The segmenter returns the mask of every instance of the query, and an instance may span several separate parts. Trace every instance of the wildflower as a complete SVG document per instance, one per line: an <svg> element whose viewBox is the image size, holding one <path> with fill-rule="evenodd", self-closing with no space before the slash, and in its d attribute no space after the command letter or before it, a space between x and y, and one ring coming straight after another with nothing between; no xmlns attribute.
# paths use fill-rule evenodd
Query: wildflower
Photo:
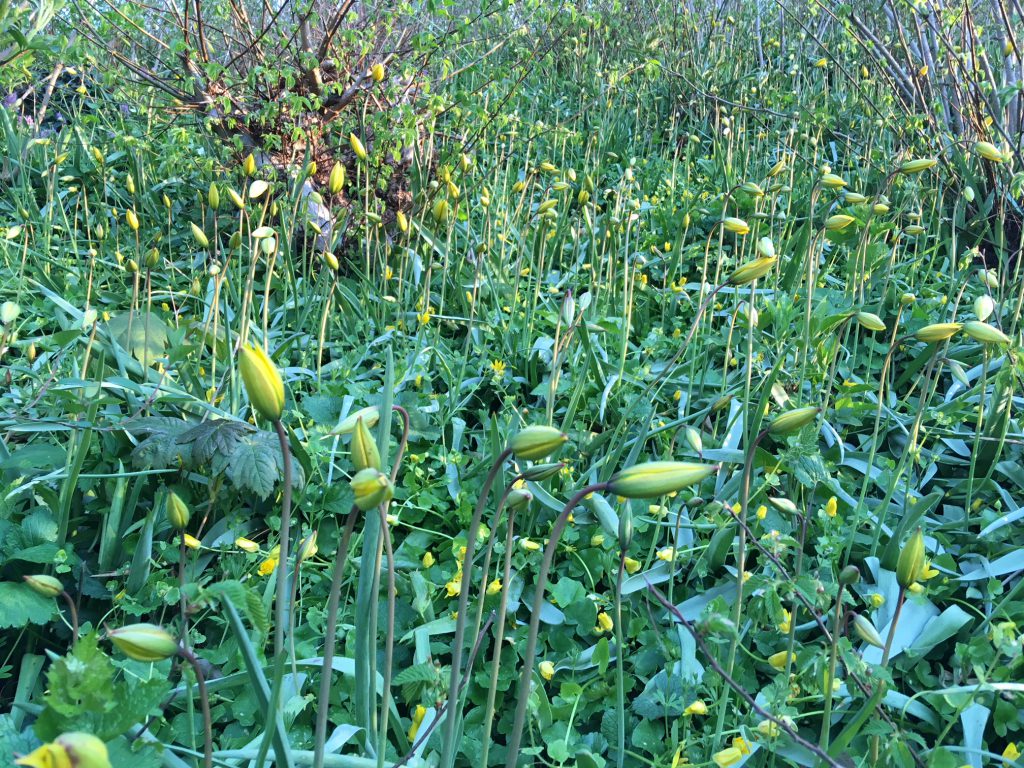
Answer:
<svg viewBox="0 0 1024 768"><path fill-rule="evenodd" d="M606 612L602 611L597 614L597 625L595 629L598 632L610 632L614 627L614 623L611 617Z"/></svg>
<svg viewBox="0 0 1024 768"><path fill-rule="evenodd" d="M1009 742L1001 754L1004 759L1004 766L1011 762L1015 761L1022 755L1015 742Z"/></svg>
<svg viewBox="0 0 1024 768"><path fill-rule="evenodd" d="M414 709L411 719L411 723L408 732L408 738L410 742L414 741L420 727L427 711L426 707L419 703Z"/></svg>
<svg viewBox="0 0 1024 768"><path fill-rule="evenodd" d="M868 601L871 606L876 609L881 607L885 602L885 597L879 593L873 593L868 596Z"/></svg>
<svg viewBox="0 0 1024 768"><path fill-rule="evenodd" d="M743 758L743 754L741 750L735 747L730 747L717 752L711 758L719 768L727 768L737 763Z"/></svg>
<svg viewBox="0 0 1024 768"><path fill-rule="evenodd" d="M666 547L659 550L656 554L657 558L665 562L672 562L675 557L675 551L673 547Z"/></svg>
<svg viewBox="0 0 1024 768"><path fill-rule="evenodd" d="M532 540L527 538L520 539L520 547L526 551L537 551L541 549L541 544Z"/></svg>
<svg viewBox="0 0 1024 768"><path fill-rule="evenodd" d="M244 537L240 537L235 540L235 545L240 549L251 554L259 551L259 544Z"/></svg>
<svg viewBox="0 0 1024 768"><path fill-rule="evenodd" d="M498 594L502 589L502 583L500 579L496 578L487 585L486 592L487 596L492 596Z"/></svg>
<svg viewBox="0 0 1024 768"><path fill-rule="evenodd" d="M601 547L603 544L605 539L604 535L600 533L596 533L591 537L590 542L591 547Z"/></svg>
<svg viewBox="0 0 1024 768"><path fill-rule="evenodd" d="M193 536L189 534L184 534L182 538L183 542L186 547L190 549L197 550L201 548L201 544L200 540Z"/></svg>
<svg viewBox="0 0 1024 768"><path fill-rule="evenodd" d="M778 629L780 633L787 634L791 631L791 612L783 608L783 620L778 625Z"/></svg>
<svg viewBox="0 0 1024 768"><path fill-rule="evenodd" d="M693 702L684 709L683 716L702 715L706 715L708 711L708 708L706 704L703 700L698 699Z"/></svg>
<svg viewBox="0 0 1024 768"><path fill-rule="evenodd" d="M447 595L450 598L458 597L461 592L461 578L458 573L456 576L445 584Z"/></svg>
<svg viewBox="0 0 1024 768"><path fill-rule="evenodd" d="M768 663L775 669L781 671L786 668L787 662L792 662L796 660L796 654L785 651L780 651L768 657Z"/></svg>
<svg viewBox="0 0 1024 768"><path fill-rule="evenodd" d="M494 375L498 377L502 377L506 371L506 365L503 361L499 360L495 360L490 363L490 367Z"/></svg>
<svg viewBox="0 0 1024 768"><path fill-rule="evenodd" d="M741 736L733 737L732 746L740 751L744 755L748 755L751 751L748 742Z"/></svg>
<svg viewBox="0 0 1024 768"><path fill-rule="evenodd" d="M431 551L427 551L423 556L421 561L424 568L430 568L435 562L435 558Z"/></svg>
<svg viewBox="0 0 1024 768"><path fill-rule="evenodd" d="M627 573L631 575L635 573L640 569L641 565L640 561L633 558L627 556L624 561L624 567Z"/></svg>
<svg viewBox="0 0 1024 768"><path fill-rule="evenodd" d="M755 513L756 518L762 521L766 518L767 512L767 506L761 504L757 509Z"/></svg>
<svg viewBox="0 0 1024 768"><path fill-rule="evenodd" d="M273 573L276 568L278 560L272 558L268 558L261 562L258 568L258 574L265 577Z"/></svg>
<svg viewBox="0 0 1024 768"><path fill-rule="evenodd" d="M549 681L554 677L555 669L554 665L551 661L545 660L540 663L538 667L539 672L543 679Z"/></svg>
<svg viewBox="0 0 1024 768"><path fill-rule="evenodd" d="M663 505L657 505L653 504L648 506L648 511L655 519L662 519L667 515L668 509Z"/></svg>
<svg viewBox="0 0 1024 768"><path fill-rule="evenodd" d="M832 518L836 517L838 508L837 504L837 500L835 496L831 496L826 503L825 508L825 513L828 517Z"/></svg>

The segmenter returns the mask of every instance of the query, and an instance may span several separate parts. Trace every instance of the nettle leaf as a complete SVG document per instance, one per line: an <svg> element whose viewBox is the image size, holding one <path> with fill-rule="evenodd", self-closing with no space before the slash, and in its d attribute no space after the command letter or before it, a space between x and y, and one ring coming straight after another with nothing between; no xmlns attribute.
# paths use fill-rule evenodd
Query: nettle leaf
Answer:
<svg viewBox="0 0 1024 768"><path fill-rule="evenodd" d="M189 421L167 417L149 417L131 421L123 426L127 432L139 432L149 435L132 450L132 462L140 468L164 469L192 465L192 453L190 444L180 442L180 438L193 426Z"/></svg>
<svg viewBox="0 0 1024 768"><path fill-rule="evenodd" d="M428 661L405 668L396 675L393 682L397 685L405 685L413 683L427 683L434 682L437 678L437 671L433 664Z"/></svg>
<svg viewBox="0 0 1024 768"><path fill-rule="evenodd" d="M240 440L227 462L226 473L233 483L239 488L251 491L264 500L270 495L279 476L279 450L276 445L272 450L259 435L249 435Z"/></svg>
<svg viewBox="0 0 1024 768"><path fill-rule="evenodd" d="M244 435L258 431L254 427L244 422L222 419L205 421L188 430L179 438L182 443L192 442L192 459L200 465L209 463L219 456L226 457L231 455Z"/></svg>
<svg viewBox="0 0 1024 768"><path fill-rule="evenodd" d="M170 689L166 669L157 673L150 664L127 662L123 673L99 647L97 634L93 633L79 640L72 652L53 663L47 675L48 689L44 699L45 707L35 725L36 734L45 740L51 740L61 733L69 731L86 731L108 741L124 733L133 725L146 719L161 703ZM169 667L170 662L162 662L162 666Z"/></svg>
<svg viewBox="0 0 1024 768"><path fill-rule="evenodd" d="M32 590L25 583L7 582L0 582L0 629L24 627L29 624L44 624L50 621L56 611L56 602L52 599L43 597Z"/></svg>

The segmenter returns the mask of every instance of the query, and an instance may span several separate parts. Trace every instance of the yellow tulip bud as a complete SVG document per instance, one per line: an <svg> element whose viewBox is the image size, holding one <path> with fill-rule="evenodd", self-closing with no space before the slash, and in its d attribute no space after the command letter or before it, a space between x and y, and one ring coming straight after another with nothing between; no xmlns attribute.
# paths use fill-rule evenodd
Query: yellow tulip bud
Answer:
<svg viewBox="0 0 1024 768"><path fill-rule="evenodd" d="M345 182L345 167L339 162L335 162L330 173L328 181L328 187L331 194L336 196L342 189Z"/></svg>
<svg viewBox="0 0 1024 768"><path fill-rule="evenodd" d="M568 440L568 435L553 427L536 425L525 428L513 437L509 442L509 447L518 459L536 461L545 458L555 451Z"/></svg>
<svg viewBox="0 0 1024 768"><path fill-rule="evenodd" d="M886 327L883 321L875 314L863 311L857 313L856 318L857 322L863 327L869 330L877 332L885 331Z"/></svg>
<svg viewBox="0 0 1024 768"><path fill-rule="evenodd" d="M555 671L554 664L550 661L544 660L538 666L538 671L543 679L549 681L554 677Z"/></svg>
<svg viewBox="0 0 1024 768"><path fill-rule="evenodd" d="M210 244L208 238L203 230L199 226L194 223L190 223L191 230L194 238L201 248L208 248Z"/></svg>
<svg viewBox="0 0 1024 768"><path fill-rule="evenodd" d="M990 142L982 141L978 141L974 146L975 153L984 159L992 162L1001 163L1006 159L1002 152Z"/></svg>
<svg viewBox="0 0 1024 768"><path fill-rule="evenodd" d="M918 340L928 343L934 343L946 340L953 336L963 328L963 323L938 323L928 325L918 330L914 335Z"/></svg>
<svg viewBox="0 0 1024 768"><path fill-rule="evenodd" d="M381 459L378 447L371 434L364 419L360 417L357 421L352 440L352 461L357 471L369 468L381 470Z"/></svg>
<svg viewBox="0 0 1024 768"><path fill-rule="evenodd" d="M698 483L718 471L719 466L673 461L654 461L632 466L613 475L609 482L610 493L627 498L654 498L679 491L684 488Z"/></svg>
<svg viewBox="0 0 1024 768"><path fill-rule="evenodd" d="M125 217L128 224L132 231L136 231L139 229L140 223L136 213L133 209L128 209L125 213Z"/></svg>
<svg viewBox="0 0 1024 768"><path fill-rule="evenodd" d="M896 574L898 584L904 588L908 588L917 581L925 563L925 546L922 528L918 527L901 550L897 561Z"/></svg>
<svg viewBox="0 0 1024 768"><path fill-rule="evenodd" d="M350 133L349 140L350 145L353 151L360 160L366 160L368 156L366 149L361 140L354 133Z"/></svg>
<svg viewBox="0 0 1024 768"><path fill-rule="evenodd" d="M283 382L276 367L262 347L251 345L242 346L239 355L239 366L247 394L251 405L261 416L270 421L278 421L283 413L285 398Z"/></svg>
<svg viewBox="0 0 1024 768"><path fill-rule="evenodd" d="M936 158L924 158L907 161L903 163L898 169L901 174L915 174L934 167L938 161Z"/></svg>
<svg viewBox="0 0 1024 768"><path fill-rule="evenodd" d="M219 190L215 182L211 182L208 191L208 202L211 208L215 211L219 208L220 202L220 195Z"/></svg>
<svg viewBox="0 0 1024 768"><path fill-rule="evenodd" d="M884 642L874 625L867 617L857 613L853 613L853 625L855 633L865 642L878 648L884 648Z"/></svg>
<svg viewBox="0 0 1024 768"><path fill-rule="evenodd" d="M243 173L247 176L252 177L257 171L255 159L251 153L243 160Z"/></svg>
<svg viewBox="0 0 1024 768"><path fill-rule="evenodd" d="M385 66L379 62L371 66L370 71L373 80L378 83L384 80L385 76Z"/></svg>
<svg viewBox="0 0 1024 768"><path fill-rule="evenodd" d="M738 286L747 284L762 277L772 270L778 261L778 258L774 256L764 256L751 261L747 262L736 269L728 279L728 284L734 286Z"/></svg>
<svg viewBox="0 0 1024 768"><path fill-rule="evenodd" d="M856 220L854 217L844 214L835 214L835 215L828 217L825 222L825 229L829 231L839 231L844 229Z"/></svg>
<svg viewBox="0 0 1024 768"><path fill-rule="evenodd" d="M168 520L175 529L182 530L187 526L190 518L190 511L188 507L178 494L173 491L169 491L166 498L165 511Z"/></svg>
<svg viewBox="0 0 1024 768"><path fill-rule="evenodd" d="M750 230L748 223L742 219L735 217L727 217L722 220L722 226L728 231L740 235L746 235Z"/></svg>
<svg viewBox="0 0 1024 768"><path fill-rule="evenodd" d="M963 330L970 337L985 344L1008 344L1012 341L1007 335L997 328L987 323L980 321L969 321L964 323Z"/></svg>
<svg viewBox="0 0 1024 768"><path fill-rule="evenodd" d="M349 482L354 494L354 502L357 507L364 512L369 511L383 503L390 500L393 494L393 487L388 477L378 470L373 468L366 468L356 473Z"/></svg>
<svg viewBox="0 0 1024 768"><path fill-rule="evenodd" d="M768 433L772 435L784 435L798 431L815 420L820 411L815 405L790 410L776 417L768 427Z"/></svg>
<svg viewBox="0 0 1024 768"><path fill-rule="evenodd" d="M357 411L351 414L342 421L334 431L332 435L344 435L354 432L360 419L364 421L367 428L372 429L379 421L379 409L375 406L368 406Z"/></svg>
<svg viewBox="0 0 1024 768"><path fill-rule="evenodd" d="M107 636L115 646L131 659L143 662L155 662L170 658L178 653L178 642L172 635L162 628L156 625L144 623L140 623L108 631Z"/></svg>

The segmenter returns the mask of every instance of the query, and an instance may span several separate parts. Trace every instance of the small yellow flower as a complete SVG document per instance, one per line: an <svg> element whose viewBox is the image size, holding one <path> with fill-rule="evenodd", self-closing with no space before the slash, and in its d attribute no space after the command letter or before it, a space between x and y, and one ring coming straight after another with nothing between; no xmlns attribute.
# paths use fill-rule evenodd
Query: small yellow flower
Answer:
<svg viewBox="0 0 1024 768"><path fill-rule="evenodd" d="M780 651L768 657L768 663L775 669L780 671L784 670L788 661L796 661L796 654L785 651Z"/></svg>
<svg viewBox="0 0 1024 768"><path fill-rule="evenodd" d="M907 589L910 593L919 595L925 592L925 587L918 582L913 582Z"/></svg>
<svg viewBox="0 0 1024 768"><path fill-rule="evenodd" d="M486 593L489 597L498 594L502 589L502 583L500 579L496 578L489 583L486 590Z"/></svg>
<svg viewBox="0 0 1024 768"><path fill-rule="evenodd" d="M748 742L741 736L733 737L732 743L732 747L737 749L744 755L748 755L751 751Z"/></svg>
<svg viewBox="0 0 1024 768"><path fill-rule="evenodd" d="M236 546L246 552L251 553L255 553L259 551L259 545L255 542L244 537L240 537L235 540Z"/></svg>
<svg viewBox="0 0 1024 768"><path fill-rule="evenodd" d="M269 558L261 562L258 568L258 572L260 576L268 576L273 573L277 565L277 560L273 558Z"/></svg>
<svg viewBox="0 0 1024 768"><path fill-rule="evenodd" d="M435 562L435 558L432 552L428 551L423 555L421 562L424 568L429 568L433 566Z"/></svg>
<svg viewBox="0 0 1024 768"><path fill-rule="evenodd" d="M550 661L545 660L540 663L538 669L543 679L549 681L554 677L555 671L554 664Z"/></svg>
<svg viewBox="0 0 1024 768"><path fill-rule="evenodd" d="M445 584L447 595L450 598L459 597L461 590L461 578L454 578Z"/></svg>
<svg viewBox="0 0 1024 768"><path fill-rule="evenodd" d="M771 720L766 719L759 722L756 727L757 732L764 737L769 739L773 739L777 737L780 730L778 724Z"/></svg>
<svg viewBox="0 0 1024 768"><path fill-rule="evenodd" d="M606 612L602 611L597 614L597 625L595 629L598 633L605 632L610 632L614 627L614 623L611 617Z"/></svg>
<svg viewBox="0 0 1024 768"><path fill-rule="evenodd" d="M420 726L425 716L427 711L426 707L420 704L416 706L412 714L410 727L408 733L408 737L410 742L414 741Z"/></svg>
<svg viewBox="0 0 1024 768"><path fill-rule="evenodd" d="M640 561L633 558L627 556L624 561L624 566L627 573L631 575L635 573L640 569L641 565Z"/></svg>
<svg viewBox="0 0 1024 768"><path fill-rule="evenodd" d="M201 542L195 537L189 534L183 534L183 542L186 547L190 549L197 550L201 548Z"/></svg>
<svg viewBox="0 0 1024 768"><path fill-rule="evenodd" d="M837 506L837 499L835 496L831 496L828 500L825 507L825 512L828 517L833 518L836 516L838 507Z"/></svg>
<svg viewBox="0 0 1024 768"><path fill-rule="evenodd" d="M659 550L656 554L658 559L667 562L672 562L675 557L675 550L671 547L666 547Z"/></svg>
<svg viewBox="0 0 1024 768"><path fill-rule="evenodd" d="M756 509L755 515L757 519L763 521L766 517L768 509L766 505L761 505Z"/></svg>
<svg viewBox="0 0 1024 768"><path fill-rule="evenodd" d="M499 360L495 360L490 363L490 367L492 371L495 376L500 377L504 375L506 371L507 366L503 361Z"/></svg>
<svg viewBox="0 0 1024 768"><path fill-rule="evenodd" d="M668 511L667 507L663 505L652 504L648 506L648 511L655 519L662 519L667 515Z"/></svg>
<svg viewBox="0 0 1024 768"><path fill-rule="evenodd" d="M783 608L783 621L778 624L778 631L784 634L789 634L791 627L791 612Z"/></svg>
<svg viewBox="0 0 1024 768"><path fill-rule="evenodd" d="M1004 759L1004 765L1008 765L1009 763L1017 760L1022 755L1015 742L1010 742L1006 747L1001 754Z"/></svg>
<svg viewBox="0 0 1024 768"><path fill-rule="evenodd" d="M597 533L591 536L590 543L591 547L601 547L603 544L605 539L604 535L600 533Z"/></svg>
<svg viewBox="0 0 1024 768"><path fill-rule="evenodd" d="M684 716L701 715L706 715L708 711L707 706L703 700L698 699L686 707L683 712Z"/></svg>
<svg viewBox="0 0 1024 768"><path fill-rule="evenodd" d="M527 538L525 538L520 541L520 547L526 551L537 551L542 548L539 543Z"/></svg>
<svg viewBox="0 0 1024 768"><path fill-rule="evenodd" d="M734 747L730 747L713 754L712 759L719 768L727 768L739 762L743 757L743 753L738 749Z"/></svg>
<svg viewBox="0 0 1024 768"><path fill-rule="evenodd" d="M873 593L867 598L871 606L876 609L881 607L885 602L885 597L879 593Z"/></svg>

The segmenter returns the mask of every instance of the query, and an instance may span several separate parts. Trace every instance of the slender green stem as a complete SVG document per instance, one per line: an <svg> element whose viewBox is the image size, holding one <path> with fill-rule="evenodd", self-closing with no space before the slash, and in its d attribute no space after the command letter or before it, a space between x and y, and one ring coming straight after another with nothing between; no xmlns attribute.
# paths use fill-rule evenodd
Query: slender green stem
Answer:
<svg viewBox="0 0 1024 768"><path fill-rule="evenodd" d="M824 703L824 709L819 741L819 745L822 749L827 750L830 737L831 717L833 702L833 683L835 679L843 606L842 602L845 585L841 583L838 588L829 660L828 673L825 680Z"/></svg>
<svg viewBox="0 0 1024 768"><path fill-rule="evenodd" d="M183 647L178 651L181 655L191 666L195 676L200 699L200 704L204 727L204 768L212 768L212 721L209 704L209 698L204 676L197 658L188 648Z"/></svg>
<svg viewBox="0 0 1024 768"><path fill-rule="evenodd" d="M323 768L330 694L337 629L337 624L341 589L348 550L358 513L358 507L353 506L346 519L344 528L334 561L332 579L328 600L325 643L324 645L314 742L313 768Z"/></svg>
<svg viewBox="0 0 1024 768"><path fill-rule="evenodd" d="M621 592L627 551L624 547L620 554L614 598L616 658L616 692L617 732L617 748L616 763L619 768L623 768L625 755L625 741L624 664L622 620L622 605Z"/></svg>
<svg viewBox="0 0 1024 768"><path fill-rule="evenodd" d="M512 454L511 449L505 448L493 463L481 489L469 528L461 582L455 632L452 644L452 656L448 695L447 720L445 724L441 762L441 768L449 768L453 765L457 749L456 738L458 731L459 714L457 704L461 671L462 646L465 634L468 599L471 581L473 556L483 510L486 505L493 483L506 461Z"/></svg>
<svg viewBox="0 0 1024 768"><path fill-rule="evenodd" d="M387 571L387 617L383 674L381 697L381 713L378 731L377 768L383 768L386 751L390 698L390 687L392 678L395 618L395 566L390 529L387 522L386 506L382 504L379 508L382 538L386 553Z"/></svg>
<svg viewBox="0 0 1024 768"><path fill-rule="evenodd" d="M607 489L608 483L597 483L585 487L577 492L563 508L553 525L543 556L535 587L534 601L530 621L514 721L508 744L508 755L505 768L515 768L519 754L532 680L532 676L536 653L540 616L544 603L544 595L548 576L556 549L572 510L589 494L602 491Z"/></svg>

